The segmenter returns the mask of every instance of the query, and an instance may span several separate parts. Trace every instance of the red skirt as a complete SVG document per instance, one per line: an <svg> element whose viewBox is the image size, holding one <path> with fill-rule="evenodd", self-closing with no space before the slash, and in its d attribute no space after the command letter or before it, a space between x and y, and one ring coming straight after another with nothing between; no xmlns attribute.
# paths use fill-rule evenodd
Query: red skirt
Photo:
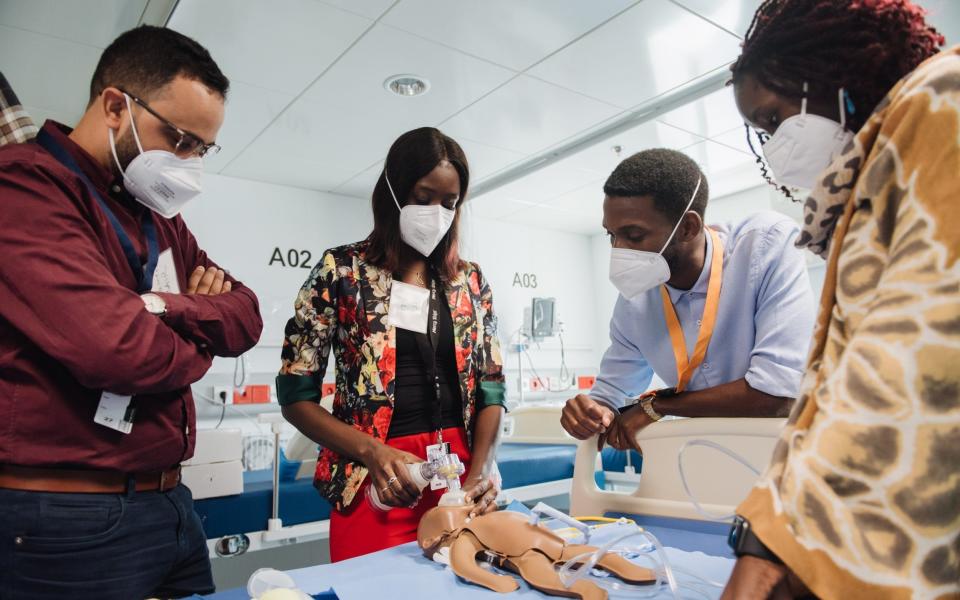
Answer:
<svg viewBox="0 0 960 600"><path fill-rule="evenodd" d="M369 476L349 507L341 512L334 511L330 518L330 553L332 563L414 541L420 519L426 511L436 506L445 490L432 491L429 487L424 490L421 500L414 508L398 507L386 512L378 511L371 506L366 496L366 489L371 483ZM436 432L431 432L388 439L387 445L412 454L426 460L426 447L436 442ZM470 455L464 428L443 429L443 439L450 444L451 452L456 453L469 471Z"/></svg>

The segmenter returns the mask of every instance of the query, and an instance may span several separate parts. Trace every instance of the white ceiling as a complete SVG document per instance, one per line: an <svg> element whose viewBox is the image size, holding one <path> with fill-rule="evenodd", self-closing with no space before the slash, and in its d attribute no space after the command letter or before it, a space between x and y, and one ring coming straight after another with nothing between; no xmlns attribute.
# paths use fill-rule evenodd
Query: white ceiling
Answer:
<svg viewBox="0 0 960 600"><path fill-rule="evenodd" d="M470 161L474 183L587 133L636 106L728 64L738 53L738 44L759 0L254 0L179 0L168 25L198 40L208 48L232 82L225 125L220 134L221 154L206 162L209 170L225 175L367 198L379 174L387 147L401 132L423 125L438 126L461 143ZM745 145L742 125L727 89L722 89L475 199L471 209L480 216L583 233L599 233L602 183L619 160L640 149L661 146L682 149L699 162L708 175L713 197L762 183ZM117 34L138 24L148 0L0 0L0 67L36 119L52 118L73 124L83 112L90 77L101 51ZM933 21L953 43L960 41L960 1L925 0ZM403 98L386 92L383 81L402 72L427 77L432 87L423 97Z"/></svg>

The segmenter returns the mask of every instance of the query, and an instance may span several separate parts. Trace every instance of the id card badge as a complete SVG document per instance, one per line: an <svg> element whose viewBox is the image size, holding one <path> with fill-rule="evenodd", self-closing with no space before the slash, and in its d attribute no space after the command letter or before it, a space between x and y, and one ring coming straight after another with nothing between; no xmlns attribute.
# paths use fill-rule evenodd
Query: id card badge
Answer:
<svg viewBox="0 0 960 600"><path fill-rule="evenodd" d="M442 457L450 453L450 443L442 443L428 446L426 449L427 461L432 463L438 460ZM430 484L431 490L447 489L447 481L436 474L431 480Z"/></svg>
<svg viewBox="0 0 960 600"><path fill-rule="evenodd" d="M397 281L393 281L389 308L387 317L389 325L418 333L425 334L428 326L430 293L427 289Z"/></svg>
<svg viewBox="0 0 960 600"><path fill-rule="evenodd" d="M172 247L159 254L157 265L154 274L153 285L151 291L165 293L180 294L180 289L178 277L173 257Z"/></svg>
<svg viewBox="0 0 960 600"><path fill-rule="evenodd" d="M134 408L131 404L132 397L119 395L108 392L103 392L94 418L94 422L125 434L130 434L133 424Z"/></svg>

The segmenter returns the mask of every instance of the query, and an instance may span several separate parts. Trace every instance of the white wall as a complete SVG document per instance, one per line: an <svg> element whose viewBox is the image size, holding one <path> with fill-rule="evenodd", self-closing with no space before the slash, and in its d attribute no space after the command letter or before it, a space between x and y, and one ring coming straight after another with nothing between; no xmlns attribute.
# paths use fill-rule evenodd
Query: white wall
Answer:
<svg viewBox="0 0 960 600"><path fill-rule="evenodd" d="M512 394L516 395L518 356L509 346L523 323L523 312L535 297L556 298L557 318L562 322L566 364L572 374L594 373L600 357L595 335L597 307L593 280L593 254L590 237L583 235L542 229L471 216L468 208L463 223L463 257L479 263L490 283L494 293L495 308L498 312L501 339L504 343L505 370L510 381ZM558 376L561 363L560 341L554 338L532 346L528 353L538 373L545 378ZM530 377L528 360L524 358L524 377ZM559 397L566 397L570 392L563 392Z"/></svg>
<svg viewBox="0 0 960 600"><path fill-rule="evenodd" d="M247 372L246 383L272 385L279 366L284 325L293 313L294 298L309 274L309 268L271 263L275 248L279 248L285 264L290 250L296 251L297 262L310 253L310 268L317 262L326 248L363 239L369 232L372 224L368 202L354 198L215 175L207 175L204 180L205 192L185 209L184 218L201 246L211 258L253 290L258 296L264 321L264 330L259 344L244 356ZM219 419L220 409L202 399L212 397L213 386L231 385L237 360L217 358L206 376L193 387L197 401L200 428L212 426ZM264 412L262 408L245 407L231 409L226 413L225 426L238 426L249 432L257 428L240 414ZM277 410L275 404L267 410Z"/></svg>
<svg viewBox="0 0 960 600"><path fill-rule="evenodd" d="M292 316L294 297L325 249L364 238L369 232L372 224L368 202L354 198L209 174L204 181L205 193L184 211L184 218L203 249L224 268L257 293L264 321L264 331L259 344L249 355L253 372L276 371L285 322ZM213 373L233 372L231 360L215 363ZM277 247L284 262L270 262ZM285 265L289 258L295 258L298 266Z"/></svg>
<svg viewBox="0 0 960 600"><path fill-rule="evenodd" d="M596 310L594 340L599 352L597 367L599 367L599 359L610 343L609 332L609 322L618 296L618 292L609 279L609 263L611 247L609 237L604 234L592 236L591 241L592 258L594 262L592 282L595 292L597 306Z"/></svg>

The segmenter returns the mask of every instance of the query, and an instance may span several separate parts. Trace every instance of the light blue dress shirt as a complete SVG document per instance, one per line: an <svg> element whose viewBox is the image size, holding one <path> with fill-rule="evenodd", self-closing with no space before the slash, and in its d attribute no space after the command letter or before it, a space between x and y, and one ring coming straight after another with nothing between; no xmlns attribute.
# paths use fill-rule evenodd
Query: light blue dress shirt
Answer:
<svg viewBox="0 0 960 600"><path fill-rule="evenodd" d="M724 250L722 283L716 325L703 362L693 375L686 389L700 390L744 378L752 388L775 396L797 397L815 319L814 302L802 252L793 246L800 227L786 216L771 212L760 212L737 224L711 225L723 242ZM658 286L633 301L618 297L610 325L611 345L604 355L596 383L589 395L617 409L647 390L654 374L671 387L677 384L676 363L664 316L661 293ZM700 276L691 290L678 290L667 286L685 337L688 356L692 354L698 336L705 303L714 243L707 234L706 260Z"/></svg>

